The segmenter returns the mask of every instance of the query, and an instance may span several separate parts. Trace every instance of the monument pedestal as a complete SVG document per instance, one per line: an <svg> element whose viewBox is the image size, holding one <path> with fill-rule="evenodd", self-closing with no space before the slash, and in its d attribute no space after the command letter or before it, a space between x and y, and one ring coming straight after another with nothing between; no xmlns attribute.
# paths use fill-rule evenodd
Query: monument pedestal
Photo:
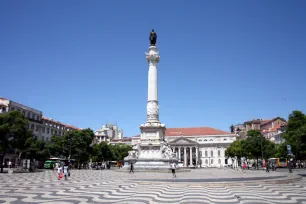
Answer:
<svg viewBox="0 0 306 204"><path fill-rule="evenodd" d="M165 132L166 128L164 124L156 123L147 123L140 126L141 132L141 138L139 144L136 145L131 152L131 154L127 157L125 159L126 164L134 163L134 167L137 169L170 169L170 163L173 161L177 162L177 158L170 147L164 139ZM126 165L127 167L130 165Z"/></svg>
<svg viewBox="0 0 306 204"><path fill-rule="evenodd" d="M139 146L139 153L137 161L134 166L141 169L168 169L171 161L176 159L173 154L171 149L164 140L165 132L166 128L165 124L156 123L152 123L146 122L148 123L140 125L141 133L141 138Z"/></svg>

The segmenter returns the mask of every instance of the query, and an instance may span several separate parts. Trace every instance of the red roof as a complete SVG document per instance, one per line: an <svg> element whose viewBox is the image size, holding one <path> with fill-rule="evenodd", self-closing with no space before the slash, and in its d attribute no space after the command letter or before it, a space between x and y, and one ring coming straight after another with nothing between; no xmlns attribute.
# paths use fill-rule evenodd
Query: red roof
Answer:
<svg viewBox="0 0 306 204"><path fill-rule="evenodd" d="M268 123L269 122L273 120L261 120L261 125Z"/></svg>
<svg viewBox="0 0 306 204"><path fill-rule="evenodd" d="M111 142L125 142L130 141L133 139L131 138L124 138L122 139L112 139Z"/></svg>
<svg viewBox="0 0 306 204"><path fill-rule="evenodd" d="M271 132L277 132L278 130L281 126L282 125L277 125L275 126L269 130L270 129L265 129L262 131L266 133Z"/></svg>
<svg viewBox="0 0 306 204"><path fill-rule="evenodd" d="M191 128L167 128L166 131L166 136L181 136L181 135L185 136L208 135L227 135L231 134L231 133L224 131L208 127L193 127Z"/></svg>
<svg viewBox="0 0 306 204"><path fill-rule="evenodd" d="M78 128L74 126L67 124L62 123L58 121L56 121L52 119L48 118L44 116L42 116L42 119L47 121L55 123L59 125L65 126L67 128L76 129L77 130L81 130L81 128Z"/></svg>

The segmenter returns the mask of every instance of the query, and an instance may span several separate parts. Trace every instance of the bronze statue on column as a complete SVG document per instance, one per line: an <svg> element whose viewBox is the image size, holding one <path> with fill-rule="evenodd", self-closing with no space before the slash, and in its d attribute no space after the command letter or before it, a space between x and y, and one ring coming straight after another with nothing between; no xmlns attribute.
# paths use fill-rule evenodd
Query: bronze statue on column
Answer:
<svg viewBox="0 0 306 204"><path fill-rule="evenodd" d="M157 35L154 30L153 28L152 31L150 33L150 38L149 36L150 44L151 46L155 46L156 45Z"/></svg>

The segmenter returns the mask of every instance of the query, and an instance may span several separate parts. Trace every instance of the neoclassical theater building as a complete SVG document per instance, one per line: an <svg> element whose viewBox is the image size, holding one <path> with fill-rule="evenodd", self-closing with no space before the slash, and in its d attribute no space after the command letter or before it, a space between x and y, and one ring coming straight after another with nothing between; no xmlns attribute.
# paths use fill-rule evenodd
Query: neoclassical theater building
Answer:
<svg viewBox="0 0 306 204"><path fill-rule="evenodd" d="M167 128L165 135L165 140L167 140L173 151L176 153L180 163L185 167L221 167L228 164L227 159L225 155L225 150L232 142L236 140L236 136L228 132L208 127L195 127L193 128ZM132 146L138 143L140 139L140 135L136 135L138 136L132 137Z"/></svg>

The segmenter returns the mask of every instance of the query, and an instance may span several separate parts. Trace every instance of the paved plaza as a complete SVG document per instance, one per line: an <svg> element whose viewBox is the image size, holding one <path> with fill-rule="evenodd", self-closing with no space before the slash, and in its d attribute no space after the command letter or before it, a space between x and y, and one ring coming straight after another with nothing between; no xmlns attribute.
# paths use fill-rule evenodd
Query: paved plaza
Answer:
<svg viewBox="0 0 306 204"><path fill-rule="evenodd" d="M170 173L135 172L134 174L130 174L125 171L103 170L72 170L71 176L68 181L61 180L57 180L56 174L50 170L38 173L8 174L0 174L0 203L54 203L58 204L79 203L186 203L256 203L260 204L267 203L306 203L306 183L305 179L298 178L296 174L289 175L286 171L265 173L264 171L249 171L244 173L230 169L197 169L189 172L181 172L177 173L177 178L173 178ZM288 181L280 183L271 181L282 181ZM291 178L295 178L295 180L287 180Z"/></svg>

